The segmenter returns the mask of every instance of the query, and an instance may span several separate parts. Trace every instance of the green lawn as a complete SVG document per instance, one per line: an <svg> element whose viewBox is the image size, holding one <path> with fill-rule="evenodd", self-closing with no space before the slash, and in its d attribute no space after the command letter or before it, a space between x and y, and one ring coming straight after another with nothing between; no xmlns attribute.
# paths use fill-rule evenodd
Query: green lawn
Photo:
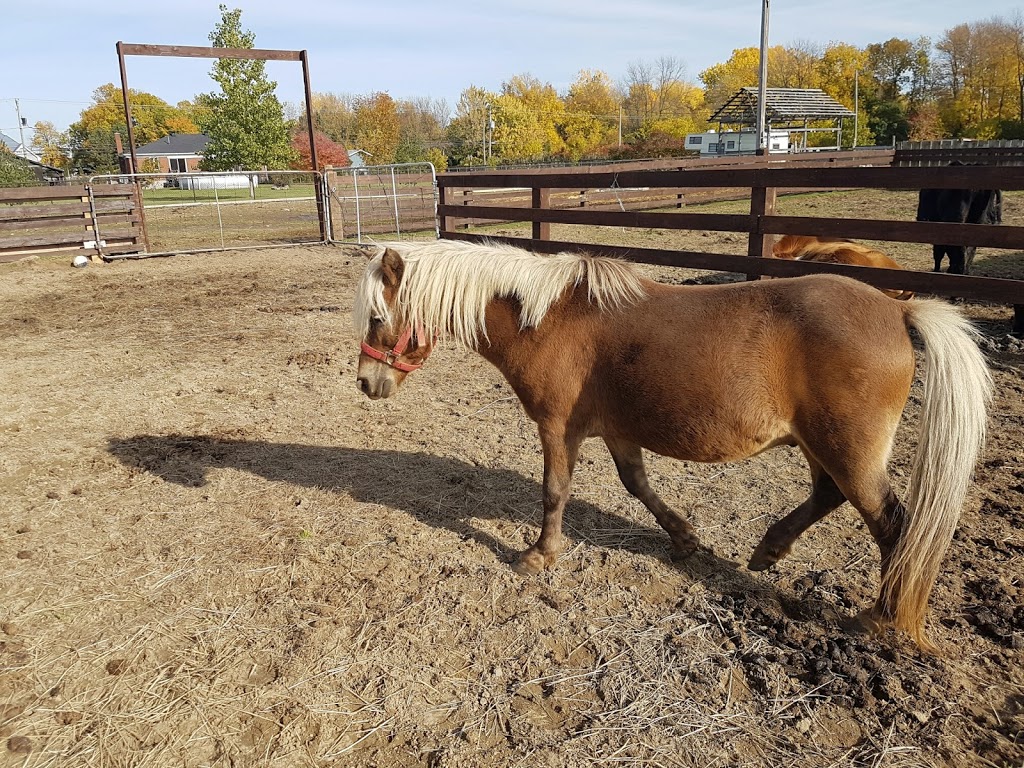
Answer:
<svg viewBox="0 0 1024 768"><path fill-rule="evenodd" d="M249 188L237 189L220 189L215 191L211 189L192 190L169 188L146 189L143 194L146 207L186 203L243 200L250 200L250 192ZM270 184L255 187L255 200L288 199L292 198L313 197L315 193L313 184L292 184L286 189L273 189Z"/></svg>

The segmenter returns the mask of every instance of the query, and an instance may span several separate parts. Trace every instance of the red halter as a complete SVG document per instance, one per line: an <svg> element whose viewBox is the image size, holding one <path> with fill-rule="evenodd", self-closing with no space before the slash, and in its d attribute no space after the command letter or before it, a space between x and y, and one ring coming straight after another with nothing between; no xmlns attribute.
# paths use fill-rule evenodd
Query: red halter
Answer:
<svg viewBox="0 0 1024 768"><path fill-rule="evenodd" d="M414 371L422 367L423 363L408 363L398 360L406 351L413 336L413 327L408 326L392 349L386 352L375 349L364 341L361 344L361 351L372 358L382 362L391 367L404 372ZM416 328L417 338L422 342L424 335L422 326L418 324Z"/></svg>

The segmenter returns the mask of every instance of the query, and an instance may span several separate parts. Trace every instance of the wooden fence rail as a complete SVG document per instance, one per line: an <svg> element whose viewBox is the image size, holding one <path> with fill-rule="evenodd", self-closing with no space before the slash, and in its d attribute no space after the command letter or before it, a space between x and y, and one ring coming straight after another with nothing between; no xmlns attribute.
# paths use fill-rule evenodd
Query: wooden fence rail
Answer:
<svg viewBox="0 0 1024 768"><path fill-rule="evenodd" d="M534 250L584 249L649 263L759 275L790 276L820 272L847 274L875 286L1024 305L1024 281L753 258L769 255L775 234L813 234L887 241L973 245L1024 250L1024 227L937 223L906 221L780 216L774 212L777 190L808 189L826 190L868 188L915 191L923 188L1024 189L1024 174L1010 167L855 167L780 165L763 163L647 171L632 170L574 173L559 171L531 174L520 172L438 175L440 229L442 238L475 240L475 236L455 231L457 224L465 219L532 222L533 240L510 239ZM749 214L726 215L722 214L567 209L553 204L561 190L616 188L700 189L743 188L751 202ZM551 223L743 232L748 234L748 256L603 246L585 243L553 243L547 234ZM501 189L511 187L529 189L531 207L464 205L460 196L464 189Z"/></svg>
<svg viewBox="0 0 1024 768"><path fill-rule="evenodd" d="M0 262L11 262L33 254L65 252L95 257L143 250L143 230L141 226L141 206L134 185L73 185L56 187L32 187L0 190Z"/></svg>

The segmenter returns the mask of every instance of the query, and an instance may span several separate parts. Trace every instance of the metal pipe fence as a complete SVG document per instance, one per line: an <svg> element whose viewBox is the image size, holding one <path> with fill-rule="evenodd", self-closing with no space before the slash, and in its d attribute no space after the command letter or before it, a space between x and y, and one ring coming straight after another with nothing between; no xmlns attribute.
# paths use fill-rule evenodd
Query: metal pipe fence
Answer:
<svg viewBox="0 0 1024 768"><path fill-rule="evenodd" d="M326 210L330 242L364 242L364 236L375 235L382 239L398 239L428 234L436 238L440 235L437 214L437 181L434 166L427 162L360 167L328 168L324 171Z"/></svg>
<svg viewBox="0 0 1024 768"><path fill-rule="evenodd" d="M316 200L318 192L323 195L323 175L317 172L289 171L270 171L107 174L91 177L90 185L136 185L141 191L142 207L140 215L147 242L147 255L283 245L324 243Z"/></svg>

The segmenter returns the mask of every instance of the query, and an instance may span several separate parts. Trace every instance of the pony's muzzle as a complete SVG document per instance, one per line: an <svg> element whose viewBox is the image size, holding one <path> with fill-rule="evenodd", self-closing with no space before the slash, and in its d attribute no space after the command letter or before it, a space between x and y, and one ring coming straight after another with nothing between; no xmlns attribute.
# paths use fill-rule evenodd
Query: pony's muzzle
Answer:
<svg viewBox="0 0 1024 768"><path fill-rule="evenodd" d="M357 378L357 385L360 390L371 399L375 400L389 397L393 393L394 389L393 381L387 377L382 377L375 380L362 376Z"/></svg>
<svg viewBox="0 0 1024 768"><path fill-rule="evenodd" d="M367 359L363 357L359 363L356 382L358 389L371 399L375 400L390 397L397 389L397 383L393 370L377 361Z"/></svg>

